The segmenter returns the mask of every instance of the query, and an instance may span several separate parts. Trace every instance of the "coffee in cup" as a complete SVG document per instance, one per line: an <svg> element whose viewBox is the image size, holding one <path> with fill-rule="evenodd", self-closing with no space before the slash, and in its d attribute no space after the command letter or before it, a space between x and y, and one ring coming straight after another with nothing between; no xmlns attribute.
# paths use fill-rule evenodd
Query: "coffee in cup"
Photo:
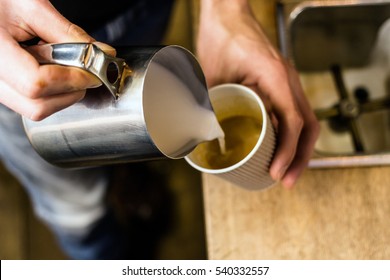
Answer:
<svg viewBox="0 0 390 280"><path fill-rule="evenodd" d="M269 173L269 168L273 155L275 147L275 133L269 117L259 96L251 89L242 85L236 84L223 84L210 89L209 92L210 100L219 123L226 136L221 139L217 139L199 144L190 154L185 157L186 161L193 167L198 170L205 173L214 174L242 187L253 190L263 189L276 183L271 177Z"/></svg>
<svg viewBox="0 0 390 280"><path fill-rule="evenodd" d="M234 116L227 118L220 121L220 125L225 135L224 139L217 139L199 144L191 154L190 156L192 160L202 164L203 167L211 169L217 169L226 168L235 164L242 160L251 152L259 138L262 127L262 122L254 117L248 116Z"/></svg>

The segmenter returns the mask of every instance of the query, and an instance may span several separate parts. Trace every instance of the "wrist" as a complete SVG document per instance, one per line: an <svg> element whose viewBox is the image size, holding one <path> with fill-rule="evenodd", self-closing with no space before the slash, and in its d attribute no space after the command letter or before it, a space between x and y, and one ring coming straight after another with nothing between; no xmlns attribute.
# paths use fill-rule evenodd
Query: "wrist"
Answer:
<svg viewBox="0 0 390 280"><path fill-rule="evenodd" d="M248 0L201 0L200 6L201 10L201 15L209 15L214 16L218 14L233 13L247 12L250 11L250 6L248 2Z"/></svg>

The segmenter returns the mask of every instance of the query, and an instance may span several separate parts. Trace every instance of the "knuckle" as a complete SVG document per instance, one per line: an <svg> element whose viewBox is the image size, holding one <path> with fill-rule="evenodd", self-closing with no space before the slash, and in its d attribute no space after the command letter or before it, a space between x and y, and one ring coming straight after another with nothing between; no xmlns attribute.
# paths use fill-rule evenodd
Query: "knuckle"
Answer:
<svg viewBox="0 0 390 280"><path fill-rule="evenodd" d="M32 105L31 112L29 118L34 121L40 121L44 119L48 116L48 113L45 106L43 104L39 103L36 103Z"/></svg>
<svg viewBox="0 0 390 280"><path fill-rule="evenodd" d="M40 97L41 97L43 91L46 86L44 82L41 80L35 77L32 78L27 81L26 81L24 85L22 94L26 97L30 99L36 99Z"/></svg>
<svg viewBox="0 0 390 280"><path fill-rule="evenodd" d="M303 128L304 124L304 120L302 115L297 111L293 114L292 114L288 117L292 126L296 128L297 129L301 130Z"/></svg>
<svg viewBox="0 0 390 280"><path fill-rule="evenodd" d="M33 121L40 121L44 119L49 116L49 108L46 103L43 99L39 99L35 100L31 100L27 101L24 107L24 111L25 113L23 115Z"/></svg>
<svg viewBox="0 0 390 280"><path fill-rule="evenodd" d="M273 67L277 70L283 72L287 72L288 66L284 58L280 56L275 56L273 60Z"/></svg>
<svg viewBox="0 0 390 280"><path fill-rule="evenodd" d="M89 43L93 41L93 40L82 28L77 25L73 23L70 23L67 30L67 34L71 35L69 36L74 36L77 38L84 38L82 39Z"/></svg>
<svg viewBox="0 0 390 280"><path fill-rule="evenodd" d="M284 62L282 60L278 59L274 59L272 64L272 68L273 72L278 73L279 73L279 75L283 74L283 76L288 76L287 75L287 73ZM286 77L282 77L284 78Z"/></svg>

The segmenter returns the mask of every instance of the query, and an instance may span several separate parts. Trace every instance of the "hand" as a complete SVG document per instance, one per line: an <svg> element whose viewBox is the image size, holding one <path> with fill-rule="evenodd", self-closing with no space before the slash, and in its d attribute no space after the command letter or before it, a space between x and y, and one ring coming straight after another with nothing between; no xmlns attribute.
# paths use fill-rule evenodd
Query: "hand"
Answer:
<svg viewBox="0 0 390 280"><path fill-rule="evenodd" d="M40 65L19 43L38 36L43 42L50 43L73 42L95 42L84 30L65 19L48 0L0 0L0 60L3 64L0 68L0 102L16 112L34 120L40 120L78 101L84 97L86 88L100 86L100 82L96 77L78 68L55 65ZM115 51L107 46L101 45L110 52Z"/></svg>
<svg viewBox="0 0 390 280"><path fill-rule="evenodd" d="M292 187L308 163L313 151L315 142L319 133L319 124L304 95L297 72L280 54L271 44L261 27L255 19L247 1L239 0L231 1L203 0L201 4L201 9L197 43L197 55L204 71L208 86L212 86L222 83L240 83L254 89L261 97L264 102L276 128L278 142L274 157L270 167L270 174L275 180L279 180L287 187Z"/></svg>

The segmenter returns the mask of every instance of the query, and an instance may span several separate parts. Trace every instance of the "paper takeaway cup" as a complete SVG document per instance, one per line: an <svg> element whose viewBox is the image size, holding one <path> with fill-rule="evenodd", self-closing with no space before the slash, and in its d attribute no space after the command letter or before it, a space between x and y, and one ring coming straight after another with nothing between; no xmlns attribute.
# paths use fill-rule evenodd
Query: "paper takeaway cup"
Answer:
<svg viewBox="0 0 390 280"><path fill-rule="evenodd" d="M226 152L221 154L220 147L217 140L210 142L200 144L195 150L184 158L192 167L202 172L216 175L237 185L252 190L258 190L266 188L276 183L271 177L269 171L269 167L273 156L275 145L275 133L269 117L266 111L263 103L257 94L247 87L237 84L223 84L210 89L209 92L211 102L219 122L225 133Z"/></svg>

